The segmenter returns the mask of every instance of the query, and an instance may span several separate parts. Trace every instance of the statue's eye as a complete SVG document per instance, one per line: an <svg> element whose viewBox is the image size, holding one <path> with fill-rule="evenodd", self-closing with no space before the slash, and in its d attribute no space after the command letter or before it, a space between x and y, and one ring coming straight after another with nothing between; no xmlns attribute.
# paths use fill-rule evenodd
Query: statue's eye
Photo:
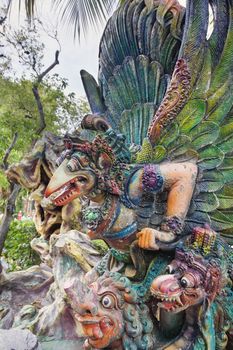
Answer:
<svg viewBox="0 0 233 350"><path fill-rule="evenodd" d="M180 285L184 288L186 288L193 287L193 283L186 277L182 277L180 281Z"/></svg>
<svg viewBox="0 0 233 350"><path fill-rule="evenodd" d="M101 301L102 305L106 308L113 308L115 305L114 299L113 297L109 295L105 295L102 299Z"/></svg>
<svg viewBox="0 0 233 350"><path fill-rule="evenodd" d="M188 286L188 282L186 278L182 278L180 281L180 285L184 288L186 288Z"/></svg>
<svg viewBox="0 0 233 350"><path fill-rule="evenodd" d="M88 179L86 177L82 176L78 176L77 179L77 181L83 184L87 183L88 181Z"/></svg>

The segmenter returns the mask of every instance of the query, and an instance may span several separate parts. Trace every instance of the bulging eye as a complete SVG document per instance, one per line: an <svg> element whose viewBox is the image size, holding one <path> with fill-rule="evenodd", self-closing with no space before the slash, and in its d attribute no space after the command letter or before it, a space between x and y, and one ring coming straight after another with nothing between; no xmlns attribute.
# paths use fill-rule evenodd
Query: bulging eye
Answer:
<svg viewBox="0 0 233 350"><path fill-rule="evenodd" d="M88 179L86 177L82 176L78 176L77 179L77 181L83 184L87 183Z"/></svg>
<svg viewBox="0 0 233 350"><path fill-rule="evenodd" d="M101 302L104 307L110 309L114 307L115 305L114 298L110 295L106 295L102 298Z"/></svg>
<svg viewBox="0 0 233 350"><path fill-rule="evenodd" d="M193 287L193 283L186 277L182 277L180 281L180 285L184 288L186 288Z"/></svg>

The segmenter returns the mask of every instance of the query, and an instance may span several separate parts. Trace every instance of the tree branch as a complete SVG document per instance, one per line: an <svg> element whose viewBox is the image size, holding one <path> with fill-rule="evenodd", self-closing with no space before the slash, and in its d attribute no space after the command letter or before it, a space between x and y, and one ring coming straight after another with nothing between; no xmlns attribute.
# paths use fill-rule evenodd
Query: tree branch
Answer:
<svg viewBox="0 0 233 350"><path fill-rule="evenodd" d="M33 92L39 114L39 119L40 117L39 123L39 127L37 131L36 132L37 134L41 134L41 132L45 129L46 125L44 111L40 96L39 94L38 87L36 84L34 87L33 85L32 92Z"/></svg>
<svg viewBox="0 0 233 350"><path fill-rule="evenodd" d="M3 25L4 21L5 22L7 18L7 16L3 16L5 17L1 17L0 20L0 25Z"/></svg>
<svg viewBox="0 0 233 350"><path fill-rule="evenodd" d="M36 101L40 119L39 126L38 131L37 129L37 134L41 134L41 132L45 129L46 125L44 111L40 96L38 88L39 84L41 83L43 79L55 66L59 64L59 59L58 61L59 53L59 52L58 49L55 53L55 61L46 69L42 73L38 75L36 83L34 83L32 90Z"/></svg>
<svg viewBox="0 0 233 350"><path fill-rule="evenodd" d="M1 223L0 228L0 256L4 245L4 243L6 239L10 224L12 220L14 212L15 212L15 203L19 192L21 187L17 184L13 183L11 183L11 192L8 198L6 203L5 210Z"/></svg>
<svg viewBox="0 0 233 350"><path fill-rule="evenodd" d="M7 163L10 154L14 147L18 138L18 134L17 131L14 135L12 142L6 151L4 157L3 156L2 166L5 171L8 169L8 161Z"/></svg>
<svg viewBox="0 0 233 350"><path fill-rule="evenodd" d="M10 182L10 194L7 199L4 213L0 226L0 256L4 245L5 239L6 239L10 224L13 218L13 215L15 211L15 204L18 194L20 190L20 185L12 182ZM18 133L16 132L10 145L6 151L2 162L2 168L6 171L8 168L8 160L9 156L15 145L18 137Z"/></svg>
<svg viewBox="0 0 233 350"><path fill-rule="evenodd" d="M60 51L56 50L55 55L55 61L43 72L39 75L38 76L37 82L38 84L41 83L45 75L47 75L55 66L59 64L59 59L58 61Z"/></svg>

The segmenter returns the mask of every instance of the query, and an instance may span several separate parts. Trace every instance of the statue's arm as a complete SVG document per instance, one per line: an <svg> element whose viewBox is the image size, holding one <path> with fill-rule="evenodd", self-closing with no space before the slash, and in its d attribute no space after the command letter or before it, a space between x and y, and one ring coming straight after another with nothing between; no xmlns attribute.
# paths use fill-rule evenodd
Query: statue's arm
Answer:
<svg viewBox="0 0 233 350"><path fill-rule="evenodd" d="M197 173L197 167L195 164L187 162L188 163L174 163L164 164L158 167L158 170L164 182L163 187L168 190L168 195L166 215L160 231L149 228L145 228L138 233L139 245L141 248L148 249L159 249L158 245L155 240L163 242L171 242L177 238L175 237L181 233L184 220L188 211L196 181Z"/></svg>
<svg viewBox="0 0 233 350"><path fill-rule="evenodd" d="M165 186L168 190L167 210L166 214L168 218L169 217L176 216L184 220L188 211L193 192L195 186L197 174L197 168L196 164L190 163L179 163L171 164L165 164L160 166L161 175L162 175L165 181Z"/></svg>

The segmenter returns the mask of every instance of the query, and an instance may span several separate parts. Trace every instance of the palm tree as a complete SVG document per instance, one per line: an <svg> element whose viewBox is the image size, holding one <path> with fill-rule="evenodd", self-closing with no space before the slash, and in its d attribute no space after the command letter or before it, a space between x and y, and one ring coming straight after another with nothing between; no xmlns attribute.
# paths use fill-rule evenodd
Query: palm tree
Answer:
<svg viewBox="0 0 233 350"><path fill-rule="evenodd" d="M116 0L51 0L52 7L58 14L63 21L73 26L74 30L74 37L78 36L79 39L81 32L85 34L90 27L95 27L102 22L106 20L115 5L122 1ZM27 17L31 21L35 13L36 5L40 0L18 0L19 11L22 11L22 5L24 5ZM13 5L13 0L8 0L10 9Z"/></svg>

